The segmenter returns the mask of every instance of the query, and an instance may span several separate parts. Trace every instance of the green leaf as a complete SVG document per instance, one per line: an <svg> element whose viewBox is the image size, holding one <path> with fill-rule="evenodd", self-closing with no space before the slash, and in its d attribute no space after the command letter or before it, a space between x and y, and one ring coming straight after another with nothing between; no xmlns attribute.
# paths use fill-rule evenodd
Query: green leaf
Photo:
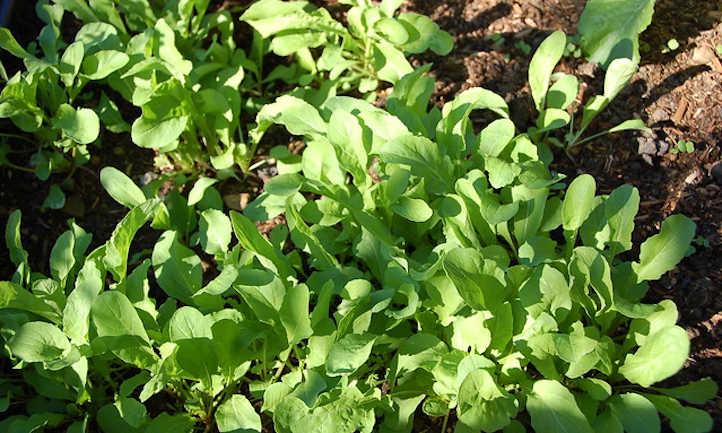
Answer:
<svg viewBox="0 0 722 433"><path fill-rule="evenodd" d="M579 91L579 80L575 75L563 74L548 90L546 103L547 107L555 109L565 110L575 101Z"/></svg>
<svg viewBox="0 0 722 433"><path fill-rule="evenodd" d="M514 397L498 386L489 372L483 369L478 369L468 374L462 383L459 390L457 411L460 423L473 431L493 432L501 429L509 424L518 411L518 402Z"/></svg>
<svg viewBox="0 0 722 433"><path fill-rule="evenodd" d="M278 98L274 103L265 105L258 113L256 118L257 128L251 131L249 135L257 142L259 141L265 131L274 123L283 125L292 135L304 135L308 136L325 135L327 128L325 123L318 113L315 107L300 99L292 96L285 95Z"/></svg>
<svg viewBox="0 0 722 433"><path fill-rule="evenodd" d="M433 215L433 211L425 201L420 199L414 199L403 196L391 208L393 212L406 219L413 222L422 223L428 221Z"/></svg>
<svg viewBox="0 0 722 433"><path fill-rule="evenodd" d="M514 123L508 119L499 119L494 121L481 131L480 136L480 146L479 151L481 155L495 157L499 156L508 145L514 137L515 129Z"/></svg>
<svg viewBox="0 0 722 433"><path fill-rule="evenodd" d="M656 408L665 416L669 418L670 424L675 433L704 433L712 431L714 422L710 414L700 409L682 406L678 401L672 398L664 396L645 394L645 397L653 403Z"/></svg>
<svg viewBox="0 0 722 433"><path fill-rule="evenodd" d="M28 52L24 50L12 35L9 29L2 27L4 28L0 28L0 48L1 48L7 51L15 57L23 59L32 57Z"/></svg>
<svg viewBox="0 0 722 433"><path fill-rule="evenodd" d="M589 60L599 63L606 68L615 59L624 57L632 59L635 63L639 63L639 47L638 36L651 22L654 10L655 0L630 0L626 1L608 0L589 0L579 22L579 32L582 37L582 47Z"/></svg>
<svg viewBox="0 0 722 433"><path fill-rule="evenodd" d="M541 380L534 383L532 393L528 394L527 409L531 416L531 424L537 432L552 433L594 433L593 429L577 404L572 393L559 382L550 380Z"/></svg>
<svg viewBox="0 0 722 433"><path fill-rule="evenodd" d="M623 185L612 192L604 203L604 213L612 232L609 240L610 246L610 257L614 257L617 254L628 250L632 248L632 233L634 229L634 219L639 209L640 197L637 189L628 185Z"/></svg>
<svg viewBox="0 0 722 433"><path fill-rule="evenodd" d="M58 109L56 114L52 121L54 127L62 130L64 134L79 144L88 144L96 140L99 134L100 126L100 122L96 113L92 109L82 108L76 109L68 104L62 104Z"/></svg>
<svg viewBox="0 0 722 433"><path fill-rule="evenodd" d="M631 60L626 58L612 60L605 77L604 88L604 96L608 102L609 101L613 100L623 89L631 79L637 69L637 64Z"/></svg>
<svg viewBox="0 0 722 433"><path fill-rule="evenodd" d="M633 119L622 122L618 125L614 127L609 129L609 132L612 133L629 130L636 130L648 132L651 132L651 129L640 119Z"/></svg>
<svg viewBox="0 0 722 433"><path fill-rule="evenodd" d="M71 87L75 78L80 70L81 65L85 54L84 45L80 42L74 42L67 47L63 53L58 67L63 84L67 87Z"/></svg>
<svg viewBox="0 0 722 433"><path fill-rule="evenodd" d="M27 322L19 328L8 342L8 345L13 354L19 357L28 363L39 362L48 362L56 360L66 355L71 349L70 343L62 331L55 326L45 322Z"/></svg>
<svg viewBox="0 0 722 433"><path fill-rule="evenodd" d="M61 321L61 314L55 306L42 301L29 291L18 285L8 281L0 281L0 309L7 309L5 308L24 310L38 315L59 324Z"/></svg>
<svg viewBox="0 0 722 433"><path fill-rule="evenodd" d="M371 182L367 172L368 156L368 148L364 143L364 131L357 117L343 111L339 110L333 112L330 119L328 127L328 138L333 147L341 167L353 175L355 184L359 186L366 185Z"/></svg>
<svg viewBox="0 0 722 433"><path fill-rule="evenodd" d="M54 184L50 186L48 194L41 205L41 209L61 209L65 206L66 200L65 194L59 185Z"/></svg>
<svg viewBox="0 0 722 433"><path fill-rule="evenodd" d="M5 231L5 241L9 254L11 262L17 267L20 280L19 282L24 282L26 273L29 273L28 256L28 252L23 248L20 229L21 229L21 224L22 214L20 210L15 210L9 215Z"/></svg>
<svg viewBox="0 0 722 433"><path fill-rule="evenodd" d="M448 157L443 156L437 144L427 138L413 135L404 135L390 140L380 147L379 154L384 162L407 165L411 167L412 173L424 178L433 192L442 193L451 190L451 165Z"/></svg>
<svg viewBox="0 0 722 433"><path fill-rule="evenodd" d="M376 336L371 334L348 334L338 341L332 344L326 363L326 371L329 376L338 376L351 374L366 362L371 354L371 350L376 339Z"/></svg>
<svg viewBox="0 0 722 433"><path fill-rule="evenodd" d="M594 200L596 189L596 184L594 178L588 174L584 174L577 177L568 187L562 206L562 216L563 226L565 230L574 231L579 229L589 216L594 208Z"/></svg>
<svg viewBox="0 0 722 433"><path fill-rule="evenodd" d="M375 22L373 26L375 31L389 42L397 46L405 44L408 41L410 36L405 27L398 21L392 18L382 18Z"/></svg>
<svg viewBox="0 0 722 433"><path fill-rule="evenodd" d="M646 398L640 394L632 393L627 393L614 396L610 401L610 405L613 414L617 417L624 427L627 432L652 433L659 433L661 429L659 416L653 404Z"/></svg>
<svg viewBox="0 0 722 433"><path fill-rule="evenodd" d="M175 39L175 33L164 19L159 19L154 26L158 36L158 55L163 60L180 76L186 76L190 74L193 69L193 65L191 61L185 59L176 46Z"/></svg>
<svg viewBox="0 0 722 433"><path fill-rule="evenodd" d="M75 264L75 258L73 254L73 250L75 245L75 237L71 231L66 231L57 239L51 251L50 260L50 267L51 273L55 279L60 281L62 284L71 272Z"/></svg>
<svg viewBox="0 0 722 433"><path fill-rule="evenodd" d="M402 52L389 43L379 41L373 45L373 64L379 79L393 84L397 82L400 78L413 71L413 69Z"/></svg>
<svg viewBox="0 0 722 433"><path fill-rule="evenodd" d="M104 167L100 173L100 181L106 191L113 199L127 208L131 209L142 204L146 201L145 193L124 173L113 167Z"/></svg>
<svg viewBox="0 0 722 433"><path fill-rule="evenodd" d="M106 291L97 296L93 302L91 309L91 318L99 339L104 338L104 343L108 343L118 357L126 362L134 364L142 368L149 368L156 362L157 357L151 348L148 336L137 312L126 296L118 291ZM120 347L113 347L114 342L121 343Z"/></svg>
<svg viewBox="0 0 722 433"><path fill-rule="evenodd" d="M184 306L175 311L168 323L168 335L171 341L176 342L186 339L201 338L212 338L211 321L194 307Z"/></svg>
<svg viewBox="0 0 722 433"><path fill-rule="evenodd" d="M690 342L685 330L677 326L671 326L658 331L646 339L644 344L638 349L636 353L627 355L624 364L619 368L619 373L632 382L648 387L677 373L683 366L689 354Z"/></svg>
<svg viewBox="0 0 722 433"><path fill-rule="evenodd" d="M183 132L188 124L189 116L186 115L178 117L173 117L165 119L149 119L145 117L140 117L135 120L131 129L132 140L138 146L146 148L165 148L173 143Z"/></svg>
<svg viewBox="0 0 722 433"><path fill-rule="evenodd" d="M104 126L109 131L118 134L126 132L130 132L130 126L123 118L115 102L109 99L105 92L101 91L101 95L99 103L95 110Z"/></svg>
<svg viewBox="0 0 722 433"><path fill-rule="evenodd" d="M301 340L309 337L314 334L311 326L309 308L310 293L307 287L303 284L299 284L287 289L281 308L279 311L281 322L286 331L288 341L291 345L296 344Z"/></svg>
<svg viewBox="0 0 722 433"><path fill-rule="evenodd" d="M243 248L252 252L270 261L275 267L280 276L285 279L286 277L294 274L286 260L270 243L270 242L261 235L253 222L241 214L232 211L230 214L234 234L238 239L240 244Z"/></svg>
<svg viewBox="0 0 722 433"><path fill-rule="evenodd" d="M128 256L131 242L137 231L149 220L155 215L156 210L161 204L160 199L151 199L132 209L118 224L112 234L110 239L106 242L104 262L107 268L113 275L117 283L126 279Z"/></svg>
<svg viewBox="0 0 722 433"><path fill-rule="evenodd" d="M188 206L193 206L200 202L203 197L206 190L213 185L218 182L218 179L205 177L199 177L199 178L194 185L190 191L188 197Z"/></svg>
<svg viewBox="0 0 722 433"><path fill-rule="evenodd" d="M156 280L165 293L186 303L190 303L192 296L201 288L203 271L200 258L191 250L180 243L179 238L179 233L174 231L165 231L153 248L152 259Z"/></svg>
<svg viewBox="0 0 722 433"><path fill-rule="evenodd" d="M246 397L238 394L234 394L219 406L215 415L215 419L220 433L261 433L262 426L260 417Z"/></svg>
<svg viewBox="0 0 722 433"><path fill-rule="evenodd" d="M199 237L201 245L206 252L213 255L220 254L227 252L231 239L231 224L229 218L221 211L214 209L207 209L201 213L201 217L199 221Z"/></svg>
<svg viewBox="0 0 722 433"><path fill-rule="evenodd" d="M443 266L447 275L453 282L459 293L469 306L477 310L489 310L493 311L506 299L507 291L503 270L492 260L485 259L475 248L457 248L447 253L444 259Z"/></svg>
<svg viewBox="0 0 722 433"><path fill-rule="evenodd" d="M533 56L529 68L528 78L536 108L541 113L544 109L548 90L552 74L563 54L566 46L566 36L564 32L560 31L556 31L544 40Z"/></svg>
<svg viewBox="0 0 722 433"><path fill-rule="evenodd" d="M716 382L709 378L703 378L703 379L681 386L673 388L652 388L655 390L669 396L686 401L692 404L701 405L715 397L718 391L718 386Z"/></svg>
<svg viewBox="0 0 722 433"><path fill-rule="evenodd" d="M632 263L632 267L637 276L637 282L659 279L663 274L675 268L684 257L694 237L696 229L696 224L686 216L680 215L672 215L663 221L660 233L647 239L641 246L639 262Z"/></svg>
<svg viewBox="0 0 722 433"><path fill-rule="evenodd" d="M128 55L120 51L106 50L102 50L84 58L82 65L82 72L88 80L101 80L124 67L129 61Z"/></svg>

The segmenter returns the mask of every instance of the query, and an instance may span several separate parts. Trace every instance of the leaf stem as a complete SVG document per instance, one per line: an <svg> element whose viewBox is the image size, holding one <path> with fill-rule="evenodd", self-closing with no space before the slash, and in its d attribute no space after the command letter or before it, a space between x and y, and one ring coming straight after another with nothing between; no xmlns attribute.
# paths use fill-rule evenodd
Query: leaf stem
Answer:
<svg viewBox="0 0 722 433"><path fill-rule="evenodd" d="M442 425L441 433L446 433L447 426L450 412L447 412L444 417Z"/></svg>

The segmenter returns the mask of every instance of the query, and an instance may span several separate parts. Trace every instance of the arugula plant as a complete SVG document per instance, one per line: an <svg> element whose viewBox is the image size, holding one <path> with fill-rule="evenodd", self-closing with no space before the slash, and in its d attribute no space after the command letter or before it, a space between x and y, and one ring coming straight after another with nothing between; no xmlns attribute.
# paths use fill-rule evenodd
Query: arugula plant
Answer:
<svg viewBox="0 0 722 433"><path fill-rule="evenodd" d="M634 430L641 423L658 432L662 412L676 431L710 431L712 421L704 411L678 403L701 404L716 394L716 383L706 379L677 388L661 387L656 383L674 374L684 363L690 346L685 331L675 325L677 313L674 303L642 304L647 282L658 278L681 260L695 233L694 223L680 215L665 220L661 232L642 244L639 259L625 262L622 253L629 250L640 195L630 185L597 197L592 178L583 174L565 188L534 155L534 148L523 135L505 139L498 125L475 136L467 115L473 109L494 109L505 124L506 104L482 89L470 89L442 111L434 141L404 129L398 118L362 101L338 96L317 112L290 96L276 103L306 110L307 118L281 117L275 120L307 136L309 146L297 170L292 163L243 214L223 212L213 179L200 178L185 198L172 192L161 201L150 185L145 192L118 170L105 168L100 179L112 197L130 209L107 241L87 254L91 236L75 225L52 246L49 277L32 271L20 238L20 212L12 213L6 229L6 245L17 272L0 286L0 334L4 355L24 377L1 388L8 403L20 408L2 421L3 428L55 427L87 432L94 425L108 433L124 427L149 432L207 430L261 432L262 424L257 408L272 417L275 431L411 431L417 407L430 416L458 415L457 431L521 430L525 411L535 432ZM418 92L397 92L394 98L410 118L439 118L435 111L413 110ZM133 253L132 239L147 222L161 234L152 249ZM287 220L264 237L252 222L284 212ZM403 79L407 89L425 90L421 74ZM166 405L149 416L149 404L156 394ZM216 263L217 270L204 272L204 263ZM551 235L561 230L564 242Z"/></svg>
<svg viewBox="0 0 722 433"><path fill-rule="evenodd" d="M639 36L652 22L656 0L632 0L621 2L614 0L588 0L579 22L579 34L581 38L581 47L589 60L599 63L604 69L608 68L615 59L624 58L630 59L637 65L640 59L639 48Z"/></svg>
<svg viewBox="0 0 722 433"><path fill-rule="evenodd" d="M570 149L608 134L628 130L650 131L640 119L629 120L602 132L583 138L584 133L593 121L618 95L629 82L637 69L637 64L626 58L614 59L606 71L603 94L592 97L582 108L581 121L575 123L574 114L576 109L575 104L580 88L578 77L563 73L554 73L554 69L562 57L567 45L566 35L558 30L545 39L535 53L531 61L529 71L529 81L535 106L539 114L535 126L528 131L534 142L547 141L565 150L568 154ZM564 142L552 137L548 137L548 133L568 126L569 130L564 136Z"/></svg>
<svg viewBox="0 0 722 433"><path fill-rule="evenodd" d="M299 164L284 164L280 175L267 183L265 191L244 213L259 221L285 213L293 245L302 250L303 268L312 299L317 299L311 322L315 334L325 328L331 344L310 337L309 352L316 359L325 359L325 375L374 386L382 396L376 413L385 413L381 431L410 431L417 407L429 415L446 417L455 409L458 420L456 431L524 431L522 412L528 414L534 432L638 431L639 424L651 431L660 431L660 413L668 418L673 431L711 431L712 419L703 411L679 403L679 399L696 405L716 395L717 385L707 379L677 388L660 387L657 383L674 375L687 359L690 344L685 331L676 325L677 311L673 303L643 304L648 282L659 278L683 259L696 230L692 220L677 214L664 221L661 232L642 243L639 258L629 261L634 218L639 208L639 191L625 184L608 195L597 195L593 177L582 174L565 187L561 176L550 173L528 134L517 135L504 99L484 89L469 89L439 111L426 109L433 82L419 72L403 78L389 101L390 114L363 102L343 97L331 98L316 111L301 100L286 96L258 113L260 130L272 123L282 124L293 134L305 136L307 147ZM301 432L321 409L292 393L270 408L278 431ZM475 134L468 113L477 109L490 110L500 118ZM275 386L263 397L278 399ZM324 306L318 323L314 322L319 305ZM277 258L269 252L260 254L268 260Z"/></svg>
<svg viewBox="0 0 722 433"><path fill-rule="evenodd" d="M90 84L105 83L108 78L126 65L129 59L117 34L109 29L98 24L89 24L80 28L73 42L67 45L60 37L60 25L64 12L61 7L40 2L37 7L40 18L46 23L35 42L26 50L19 45L8 29L0 28L0 47L16 57L22 59L26 69L18 72L7 80L0 94L0 117L10 119L19 130L33 135L33 140L17 134L2 134L3 141L0 164L27 171L33 171L40 180L47 180L52 173L73 171L75 167L86 163L90 157L88 146L98 139L101 123L110 131L119 133L128 130L128 126L123 120L116 106L103 91L85 91ZM5 155L13 150L9 143L19 140L25 141L37 149L30 159L32 170L9 162Z"/></svg>
<svg viewBox="0 0 722 433"><path fill-rule="evenodd" d="M347 12L348 28L333 19L325 9L313 7L308 1L298 1L262 0L255 3L242 15L241 19L252 26L260 36L270 41L268 49L280 56L295 54L308 74L323 74L322 82L330 80L334 88L346 92L355 89L373 100L380 81L394 84L403 76L411 72L412 68L406 58L406 54L417 54L430 50L441 55L447 55L453 47L453 39L428 17L413 13L394 14L403 2L399 0L385 0L377 5L368 0L343 0L339 3L352 6ZM323 47L320 57L315 58L312 49Z"/></svg>

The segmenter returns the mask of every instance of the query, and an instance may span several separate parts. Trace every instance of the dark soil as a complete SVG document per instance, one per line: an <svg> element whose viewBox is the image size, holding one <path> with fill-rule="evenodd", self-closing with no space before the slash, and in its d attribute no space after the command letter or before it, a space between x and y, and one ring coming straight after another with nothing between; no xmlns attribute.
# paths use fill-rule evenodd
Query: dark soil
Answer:
<svg viewBox="0 0 722 433"><path fill-rule="evenodd" d="M678 268L650 286L648 300L673 299L680 311L680 321L692 339L692 349L686 368L670 382L676 384L709 376L722 384L722 166L722 65L713 48L722 43L722 2L713 0L658 0L652 26L642 35L642 65L629 86L595 122L589 135L635 116L644 120L654 131L650 136L624 132L587 143L571 160L561 153L556 155L554 169L573 177L579 173L592 173L602 194L626 183L638 187L642 202L634 235L636 243L659 231L662 219L680 212L692 218L709 246L697 245L697 253L683 261ZM439 106L467 88L481 86L501 94L509 102L517 128L525 131L535 117L527 83L529 56L520 41L534 48L552 31L559 29L573 35L586 0L407 0L402 9L428 15L456 38L456 47L449 56L421 55L414 59L415 64L434 63L432 73L438 80L434 100ZM67 227L66 220L72 218L94 236L94 245L106 240L125 211L104 192L99 182L99 169L110 164L124 171L135 180L152 169L153 153L133 146L128 137L105 133L101 139L102 147L90 149L95 158L68 181L62 173L50 179L63 185L69 200L65 209L40 212L40 206L51 183L38 181L33 174L0 168L0 229L4 227L10 213L17 208L23 211L23 244L30 253L32 269L48 273L47 259L53 242ZM41 24L35 17L32 2L18 2L9 26L23 47L36 37ZM559 69L579 76L585 84L583 102L603 87L603 72L581 59L565 58ZM263 176L244 186L226 184L222 189L229 200L247 201L262 185ZM32 149L21 143L14 143L10 161L25 166ZM416 432L439 431L442 420L417 417ZM695 152L674 155L669 152L679 139L695 142ZM722 427L722 400L718 398L704 407ZM0 258L0 279L8 278L13 270L4 252ZM661 51L669 39L677 39L681 48L667 54ZM3 54L1 58L9 73L21 66ZM337 0L313 1L329 5L331 10L343 11ZM0 131L14 131L9 122L1 122ZM490 36L501 35L504 43L495 43ZM285 145L287 136L273 141ZM226 2L235 5L248 3L239 0Z"/></svg>

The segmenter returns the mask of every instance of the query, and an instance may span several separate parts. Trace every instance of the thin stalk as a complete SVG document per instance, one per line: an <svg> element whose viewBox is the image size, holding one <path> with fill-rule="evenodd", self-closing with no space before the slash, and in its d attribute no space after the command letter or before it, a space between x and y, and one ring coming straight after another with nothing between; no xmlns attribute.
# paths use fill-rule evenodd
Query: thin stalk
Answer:
<svg viewBox="0 0 722 433"><path fill-rule="evenodd" d="M606 130L599 133L595 134L580 141L575 144L576 145L581 145L585 143L593 140L600 137L610 134L610 130Z"/></svg>
<svg viewBox="0 0 722 433"><path fill-rule="evenodd" d="M30 173L36 172L32 169L22 166L17 165L8 161L7 161L2 164L13 169Z"/></svg>
<svg viewBox="0 0 722 433"><path fill-rule="evenodd" d="M28 138L22 135L9 133L0 133L0 137L14 138L17 139L24 141L30 144L36 144L35 142Z"/></svg>
<svg viewBox="0 0 722 433"><path fill-rule="evenodd" d="M445 415L443 420L441 432L444 433L446 433L447 426L450 412L447 412Z"/></svg>

